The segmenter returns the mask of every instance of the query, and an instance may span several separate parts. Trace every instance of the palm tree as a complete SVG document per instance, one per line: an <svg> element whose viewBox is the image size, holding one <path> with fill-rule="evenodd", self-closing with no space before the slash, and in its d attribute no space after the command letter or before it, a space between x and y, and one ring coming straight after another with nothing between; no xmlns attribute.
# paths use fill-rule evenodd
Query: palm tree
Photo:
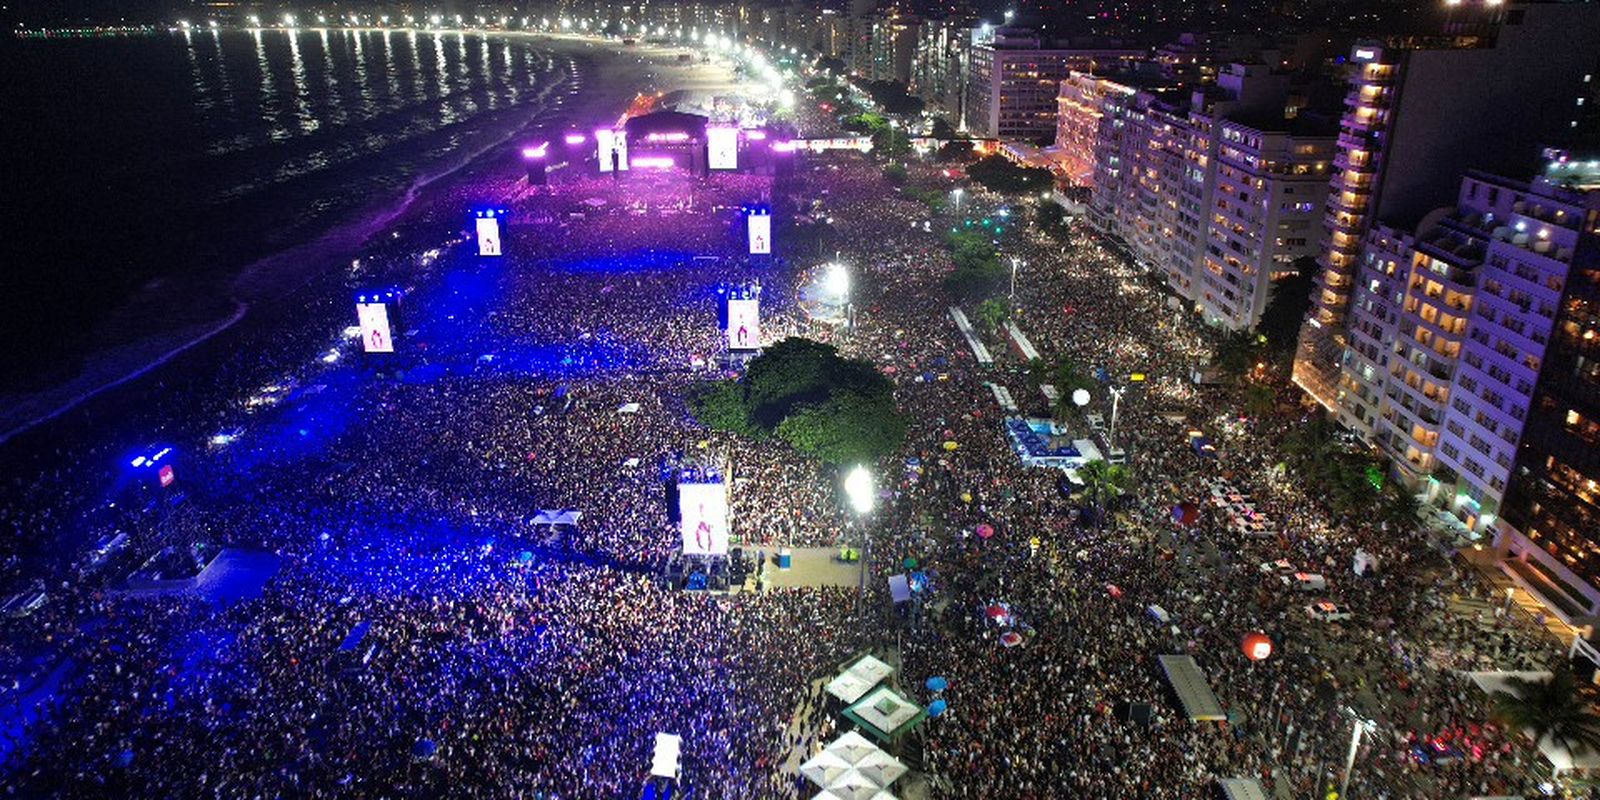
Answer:
<svg viewBox="0 0 1600 800"><path fill-rule="evenodd" d="M1381 512L1381 519L1403 531L1415 526L1418 522L1417 515L1420 505L1416 497L1405 487L1398 482L1390 484L1384 493L1385 497Z"/></svg>
<svg viewBox="0 0 1600 800"><path fill-rule="evenodd" d="M1082 494L1097 511L1097 523L1102 522L1107 506L1127 491L1130 476L1125 466L1108 464L1105 460L1096 459L1085 464L1077 470L1076 474L1084 486Z"/></svg>
<svg viewBox="0 0 1600 800"><path fill-rule="evenodd" d="M980 323L991 333L998 331L1009 318L1011 311L1008 301L1002 298L989 298L978 305L975 315Z"/></svg>
<svg viewBox="0 0 1600 800"><path fill-rule="evenodd" d="M1520 677L1510 677L1506 681L1510 691L1496 691L1492 696L1492 717L1504 724L1527 731L1538 742L1546 739L1576 755L1600 750L1600 713L1596 712L1589 692L1579 682L1569 668L1562 666L1556 670L1548 680L1531 680Z"/></svg>

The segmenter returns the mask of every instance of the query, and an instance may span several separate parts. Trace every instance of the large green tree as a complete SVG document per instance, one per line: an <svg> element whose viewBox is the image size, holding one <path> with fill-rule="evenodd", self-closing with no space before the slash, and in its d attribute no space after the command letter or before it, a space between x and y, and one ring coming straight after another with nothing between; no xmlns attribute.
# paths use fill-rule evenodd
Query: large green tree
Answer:
<svg viewBox="0 0 1600 800"><path fill-rule="evenodd" d="M800 451L813 455L829 463L841 464L870 462L897 449L904 437L907 423L896 410L892 397L886 394L870 394L854 391L841 391L830 396L825 402L798 407L776 427L776 435Z"/></svg>
<svg viewBox="0 0 1600 800"><path fill-rule="evenodd" d="M894 451L903 439L906 425L895 408L892 382L869 363L842 358L833 346L798 337L778 342L750 362L742 379L699 386L689 397L690 409L701 423L709 427L755 437L775 435L801 451L834 463L869 461Z"/></svg>
<svg viewBox="0 0 1600 800"><path fill-rule="evenodd" d="M967 172L970 177L992 190L1002 192L1037 192L1049 189L1053 182L1052 176L1048 169L1023 167L1000 155L991 155L979 160L968 167Z"/></svg>
<svg viewBox="0 0 1600 800"><path fill-rule="evenodd" d="M1256 327L1257 333L1264 337L1268 355L1277 362L1292 357L1298 339L1298 334L1310 308L1315 279L1316 262L1307 256L1294 262L1295 273L1274 283L1266 306Z"/></svg>

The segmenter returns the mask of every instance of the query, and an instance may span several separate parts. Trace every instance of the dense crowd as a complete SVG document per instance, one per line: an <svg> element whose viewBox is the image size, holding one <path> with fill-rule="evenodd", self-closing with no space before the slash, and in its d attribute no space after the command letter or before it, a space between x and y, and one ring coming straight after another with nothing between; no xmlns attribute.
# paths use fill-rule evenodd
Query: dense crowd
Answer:
<svg viewBox="0 0 1600 800"><path fill-rule="evenodd" d="M1379 722L1351 781L1365 796L1432 797L1529 792L1532 756L1523 742L1486 722L1485 700L1446 666L1536 667L1553 649L1532 631L1503 620L1492 638L1444 608L1439 588L1481 594L1465 569L1416 536L1360 519L1338 519L1269 469L1297 412L1240 421L1226 390L1196 390L1186 377L1209 354L1210 336L1081 226L1059 239L1016 225L1000 245L1022 259L1014 318L1044 355L1152 379L1123 401L1117 435L1134 471L1131 499L1106 520L1085 515L1056 470L1024 469L1006 441L988 381L1003 383L1028 411L1050 412L1003 332L982 331L999 363L982 369L947 317L945 230L962 217L897 196L869 157L849 152L805 160L795 176L635 174L624 181L557 173L554 189L532 190L505 176L482 176L469 194L500 196L512 212L506 259L475 260L463 233L429 241L427 215L352 266L351 283L406 286L400 365L374 367L341 334L347 307L342 296L281 313L318 324L262 334L212 372L156 391L152 431L193 452L194 491L180 525L215 542L273 552L280 564L261 594L235 603L107 591L97 581L65 582L45 610L8 627L7 663L45 662L60 687L14 684L10 698L39 718L26 735L10 728L5 789L18 796L637 797L658 730L684 736L684 780L706 798L811 796L791 769L839 727L814 684L865 647L903 667L902 686L920 701L924 678L947 677L949 708L895 746L933 797L1195 797L1216 777L1251 776L1300 796L1341 769L1352 709ZM716 324L716 287L761 281L764 341L795 333L829 341L891 374L911 429L903 451L875 466L884 501L863 524L851 525L831 471L779 445L711 433L694 424L682 398L696 382L729 374ZM663 466L687 460L721 464L731 476L734 538L750 549L872 541L868 593L812 587L715 596L668 587L653 570L677 547ZM834 220L826 248L851 270L856 324L847 328L807 320L795 301L818 256L791 254L757 262L741 255L738 206L756 200ZM63 490L82 475L58 464L113 457L114 446L69 438L6 491L0 522L32 543L105 510ZM1172 505L1204 497L1206 481L1222 475L1252 494L1283 536L1244 540L1213 510L1188 529L1174 525ZM1156 655L1194 655L1230 716L1225 722L1189 722L1166 694ZM1355 622L1335 627L1309 618L1306 601L1256 565L1281 558L1325 573ZM885 583L911 557L934 579L913 614L892 612ZM1411 744L1446 737L1467 755L1447 765L1419 764ZM982 608L1003 601L1016 614L1024 642L1007 648ZM553 534L532 522L543 508L581 511L578 527ZM1258 629L1277 643L1271 660L1247 662L1238 640ZM970 187L961 216L993 215L1007 200ZM1201 460L1187 445L1190 424L1215 433L1220 457ZM43 548L13 544L10 576L41 569ZM914 162L912 181L941 187L953 179L940 168ZM1349 568L1357 547L1377 556L1377 574L1356 577ZM207 446L216 429L240 430L236 442ZM1121 712L1146 703L1154 709L1148 724Z"/></svg>

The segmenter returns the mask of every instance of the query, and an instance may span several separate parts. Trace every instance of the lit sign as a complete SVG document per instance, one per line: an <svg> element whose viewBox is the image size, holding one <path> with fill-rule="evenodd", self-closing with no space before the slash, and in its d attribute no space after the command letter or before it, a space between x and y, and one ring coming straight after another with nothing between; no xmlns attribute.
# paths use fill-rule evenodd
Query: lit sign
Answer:
<svg viewBox="0 0 1600 800"><path fill-rule="evenodd" d="M378 352L391 354L394 350L386 304L382 303L357 303L358 320L364 351L370 353Z"/></svg>
<svg viewBox="0 0 1600 800"><path fill-rule="evenodd" d="M738 139L738 130L734 128L708 128L706 132L708 145L708 165L711 170L730 170L737 169Z"/></svg>
<svg viewBox="0 0 1600 800"><path fill-rule="evenodd" d="M772 254L771 225L771 213L764 210L752 210L747 216L748 248L749 254Z"/></svg>
<svg viewBox="0 0 1600 800"><path fill-rule="evenodd" d="M1371 61L1377 57L1376 51L1370 48L1359 48L1354 50L1354 59L1361 61Z"/></svg>
<svg viewBox="0 0 1600 800"><path fill-rule="evenodd" d="M625 171L629 168L627 143L625 135L621 132L610 129L600 129L595 131L595 136L600 172L607 173L614 171Z"/></svg>
<svg viewBox="0 0 1600 800"><path fill-rule="evenodd" d="M499 220L497 216L488 215L475 218L475 226L477 237L477 250L479 256L502 256L502 246Z"/></svg>
<svg viewBox="0 0 1600 800"><path fill-rule="evenodd" d="M739 299L729 299L728 304L728 327L726 333L730 350L750 350L760 348L759 317L759 300L753 297Z"/></svg>
<svg viewBox="0 0 1600 800"><path fill-rule="evenodd" d="M728 508L726 485L721 483L707 484L678 484L682 550L685 555L725 555L728 550Z"/></svg>

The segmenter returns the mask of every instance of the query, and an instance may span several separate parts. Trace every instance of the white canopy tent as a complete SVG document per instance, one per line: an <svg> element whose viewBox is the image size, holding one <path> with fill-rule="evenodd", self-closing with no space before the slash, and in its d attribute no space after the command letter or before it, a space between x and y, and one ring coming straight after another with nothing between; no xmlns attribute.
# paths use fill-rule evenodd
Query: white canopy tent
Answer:
<svg viewBox="0 0 1600 800"><path fill-rule="evenodd" d="M891 755L880 749L869 753L854 765L854 769L862 773L872 780L879 786L886 787L902 776L908 771L906 766Z"/></svg>
<svg viewBox="0 0 1600 800"><path fill-rule="evenodd" d="M824 750L814 757L800 765L800 773L814 783L820 786L827 787L853 768L851 763L838 754L828 750Z"/></svg>
<svg viewBox="0 0 1600 800"><path fill-rule="evenodd" d="M860 657L831 681L826 688L827 692L847 704L855 702L876 686L893 672L892 667L869 654Z"/></svg>
<svg viewBox="0 0 1600 800"><path fill-rule="evenodd" d="M860 734L851 730L829 744L818 754L801 765L800 773L823 790L814 797L818 800L894 800L885 789L908 771L905 765Z"/></svg>
<svg viewBox="0 0 1600 800"><path fill-rule="evenodd" d="M836 754L849 764L854 765L871 753L880 750L876 745L855 731L849 731L825 747L825 752Z"/></svg>
<svg viewBox="0 0 1600 800"><path fill-rule="evenodd" d="M536 513L532 521L536 525L561 525L576 526L581 518L583 512L574 510L562 510L542 509Z"/></svg>

